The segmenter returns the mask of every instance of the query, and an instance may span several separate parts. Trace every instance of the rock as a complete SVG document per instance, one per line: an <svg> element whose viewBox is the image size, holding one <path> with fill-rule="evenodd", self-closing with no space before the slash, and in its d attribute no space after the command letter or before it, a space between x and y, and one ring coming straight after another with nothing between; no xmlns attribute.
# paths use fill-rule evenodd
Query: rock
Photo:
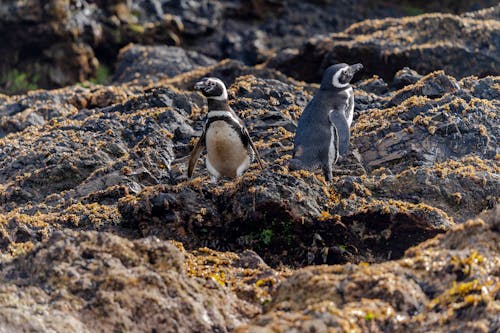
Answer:
<svg viewBox="0 0 500 333"><path fill-rule="evenodd" d="M267 62L278 50L280 54L270 62L281 68L291 59L280 50L299 48L308 38L344 30L354 23L367 19L405 16L432 10L436 10L436 6L414 0L404 4L375 4L367 0L344 2L340 5L334 1L260 1L210 0L197 1L183 0L172 1L162 0L70 1L54 0L44 3L36 3L8 0L0 3L0 42L3 47L3 65L0 71L0 90L12 94L20 93L37 88L52 88L89 80L108 83L111 68L115 68L119 50L130 43L149 45L179 45L218 60L232 58L250 65ZM480 3L456 2L438 3L439 11L459 13L495 5L494 1L487 0ZM498 16L495 8L466 14L468 20L495 20ZM476 69L489 60L483 57L472 70ZM423 73L437 69L433 67ZM479 52L483 52L481 43Z"/></svg>
<svg viewBox="0 0 500 333"><path fill-rule="evenodd" d="M235 332L309 331L314 330L319 332L355 330L364 331L434 331L439 332L462 331L497 331L500 327L498 321L498 287L500 283L499 266L500 236L498 227L500 212L498 208L488 214L455 227L447 233L408 250L401 260L372 265L319 266L301 269L280 284L264 314L253 320L250 325L238 328Z"/></svg>
<svg viewBox="0 0 500 333"><path fill-rule="evenodd" d="M480 15L425 14L401 19L390 18L379 20L369 20L355 24L340 33L334 33L328 36L317 36L304 43L299 53L295 56L282 57L278 56L276 60L270 61L269 65L295 78L311 82L319 82L323 70L332 64L342 62L352 63L361 62L364 66L365 73L378 75L386 80L392 79L397 71L406 66L425 74L441 69L457 78L473 75L481 77L499 74L500 60L497 51L500 47L498 15L495 19L484 20ZM486 15L493 15L499 11L491 9Z"/></svg>
<svg viewBox="0 0 500 333"><path fill-rule="evenodd" d="M66 232L54 234L49 241L36 248L27 255L0 266L0 299L0 326L10 331L36 330L62 332L130 331L143 332L175 330L179 332L208 331L229 332L259 311L255 306L240 300L216 283L208 284L202 279L187 276L184 272L184 259L180 251L172 245L153 238L131 241L111 234L91 232Z"/></svg>
<svg viewBox="0 0 500 333"><path fill-rule="evenodd" d="M227 60L208 67L203 67L169 78L130 82L125 85L87 88L75 87L6 98L0 108L5 124L18 123L1 128L7 136L0 140L0 168L3 242L7 257L22 247L47 239L54 230L69 228L112 231L138 237L154 236L181 241L189 251L202 246L233 251L252 249L273 267L283 263L294 266L315 263L376 262L400 258L406 249L436 235L492 206L498 195L498 169L495 162L498 130L495 101L498 97L496 78L467 78L459 81L441 72L432 73L395 92L380 78L355 90L357 106L350 151L335 168L335 181L329 186L317 172L289 172L287 165L293 146L293 135L300 112L312 97L317 86L297 82L271 69L247 67L236 61ZM207 182L207 174L202 161L195 171L195 179L187 180L185 164L176 162L188 155L202 127L206 102L190 89L202 76L220 76L228 86L232 106L245 121L267 166L263 172L253 167L242 177L233 181L225 180L214 186ZM29 121L28 114L37 114L39 122ZM158 66L169 66L165 58Z"/></svg>
<svg viewBox="0 0 500 333"><path fill-rule="evenodd" d="M287 166L292 152L296 122L319 86L297 81L264 66L249 67L232 59L206 66L195 53L164 47L132 46L123 54L134 53L137 65L118 74L125 81L135 70L146 79L108 85L75 86L49 91L39 90L16 96L0 96L0 327L10 331L30 330L63 332L126 331L180 330L183 323L187 331L259 331L274 328L289 331L340 329L391 331L439 330L436 323L445 322L446 331L468 331L480 327L494 332L498 273L498 220L464 222L497 204L500 196L497 139L500 135L498 121L499 77L469 77L458 80L441 70L421 77L411 69L403 70L392 84L377 76L359 82L355 90L355 118L349 150L335 166L333 183L327 184L320 172L290 171ZM192 179L187 179L185 160L201 130L206 114L206 101L191 88L203 76L218 76L227 84L231 107L244 119L266 165L262 171L255 164L241 177L211 184L203 162L199 163ZM121 2L106 2L106 10L120 13ZM180 57L158 57L166 51ZM339 265L298 268L315 264ZM154 59L154 72L147 63ZM179 69L170 60L178 59ZM138 50L147 50L144 58Z"/></svg>
<svg viewBox="0 0 500 333"><path fill-rule="evenodd" d="M93 2L52 0L46 3L42 2L27 3L13 0L7 0L0 3L0 42L3 47L3 65L0 74L0 88L10 93L18 93L38 87L58 87L95 78L100 67L100 76L106 75L106 66L110 65L109 58L116 58L117 50L131 42L150 44L155 43L165 43L171 45L180 43L180 33L182 26L175 17L159 15L155 10L149 9L134 1ZM104 76L99 80L106 80ZM97 58L98 53L101 59Z"/></svg>
<svg viewBox="0 0 500 333"><path fill-rule="evenodd" d="M356 88L360 89L368 93L371 93L377 95L383 95L388 92L389 88L388 84L382 79L377 76L373 76L372 78L361 81L356 84Z"/></svg>
<svg viewBox="0 0 500 333"><path fill-rule="evenodd" d="M163 77L172 77L184 72L203 67L215 64L215 61L193 51L187 51L178 47L129 45L121 50L118 59L119 62L113 78L113 82L121 83L140 80L145 82Z"/></svg>
<svg viewBox="0 0 500 333"><path fill-rule="evenodd" d="M401 89L406 86L409 85L414 84L422 78L422 75L419 74L415 71L407 67L404 67L404 68L398 71L395 75L391 85L394 89Z"/></svg>

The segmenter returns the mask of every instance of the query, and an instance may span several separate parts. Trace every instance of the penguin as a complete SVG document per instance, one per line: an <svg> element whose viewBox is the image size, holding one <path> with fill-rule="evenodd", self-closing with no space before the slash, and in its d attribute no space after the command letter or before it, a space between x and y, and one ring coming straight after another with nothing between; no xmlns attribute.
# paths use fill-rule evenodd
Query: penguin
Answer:
<svg viewBox="0 0 500 333"><path fill-rule="evenodd" d="M332 181L332 167L337 161L340 154L345 154L349 146L350 130L354 113L354 99L353 90L350 83L355 73L363 68L362 64L349 65L341 63L329 67L325 70L319 90L308 104L299 119L294 142L293 157L290 161L289 166L291 170L303 169L310 170L322 168L326 181Z"/></svg>
<svg viewBox="0 0 500 333"><path fill-rule="evenodd" d="M203 149L207 149L206 163L207 169L211 176L212 183L214 183L222 176L233 178L242 175L256 157L260 168L263 169L263 165L259 154L243 122L230 107L228 103L228 96L226 88L224 84L220 79L213 77L208 77L202 79L194 85L194 89L199 91L207 98L208 106L208 112L203 132L196 144L190 156L188 164L188 177L192 176L196 164Z"/></svg>

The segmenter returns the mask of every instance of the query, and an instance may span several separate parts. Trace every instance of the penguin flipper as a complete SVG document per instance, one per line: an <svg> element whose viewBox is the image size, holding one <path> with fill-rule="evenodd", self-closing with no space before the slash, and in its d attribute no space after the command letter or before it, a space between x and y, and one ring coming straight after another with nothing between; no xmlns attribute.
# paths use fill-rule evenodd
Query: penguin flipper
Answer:
<svg viewBox="0 0 500 333"><path fill-rule="evenodd" d="M198 140L194 148L191 153L188 164L188 175L189 179L192 176L194 169L203 149L205 148L205 132L203 132L201 136Z"/></svg>
<svg viewBox="0 0 500 333"><path fill-rule="evenodd" d="M350 130L346 117L345 119L345 114L334 111L329 112L329 119L331 124L336 128L338 136L338 148L339 154L344 155L347 151L349 146L350 138Z"/></svg>

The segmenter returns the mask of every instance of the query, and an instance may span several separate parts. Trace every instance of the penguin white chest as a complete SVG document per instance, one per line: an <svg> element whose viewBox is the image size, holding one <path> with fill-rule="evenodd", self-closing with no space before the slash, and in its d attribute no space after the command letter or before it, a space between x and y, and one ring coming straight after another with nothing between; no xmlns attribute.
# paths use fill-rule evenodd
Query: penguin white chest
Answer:
<svg viewBox="0 0 500 333"><path fill-rule="evenodd" d="M242 172L247 169L250 164L251 160L247 149L244 145L239 134L231 125L224 121L216 121L211 123L206 133L207 161L207 169L213 174L229 177L235 177L241 175Z"/></svg>

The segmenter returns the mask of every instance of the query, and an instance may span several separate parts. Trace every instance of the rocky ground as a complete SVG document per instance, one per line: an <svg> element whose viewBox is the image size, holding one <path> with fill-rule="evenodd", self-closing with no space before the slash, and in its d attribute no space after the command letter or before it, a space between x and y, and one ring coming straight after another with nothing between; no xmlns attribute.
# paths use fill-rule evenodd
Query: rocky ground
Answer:
<svg viewBox="0 0 500 333"><path fill-rule="evenodd" d="M2 62L0 66L0 92L20 93L37 88L56 88L90 79L94 82L105 82L115 68L120 49L130 43L139 43L145 45L179 45L219 60L230 58L239 60L249 65L265 62L279 50L299 47L307 39L316 35L342 31L353 23L370 18L399 17L437 11L459 13L481 9L496 4L495 0L472 1L468 0L441 1L437 4L419 0L408 0L401 2L386 0L320 0L312 1L290 0L128 0L58 0L38 1L4 0L0 3L0 42L2 53Z"/></svg>
<svg viewBox="0 0 500 333"><path fill-rule="evenodd" d="M0 95L0 332L344 332L495 332L500 330L500 153L497 142L500 136L499 7L461 15L427 14L411 18L364 21L341 32L308 40L306 34L293 45L281 38L288 48L272 53L263 64L253 66L257 59L217 60L226 56L197 51L196 37L183 37L186 47L129 45L120 50L112 81L105 85L86 83L53 90L36 90L16 96ZM343 61L343 53L359 56L367 69L355 84L355 118L349 153L336 165L332 184L326 183L320 173L288 170L297 118L318 87L316 77L330 62ZM241 178L211 184L203 163L199 163L192 180L187 178L184 157L188 155L203 126L206 102L191 86L203 76L219 76L229 88L231 106L244 119L265 163L264 171L253 165ZM257 15L260 8L275 8L283 21L291 19L293 6L284 6L280 1L254 1L245 9ZM200 17L188 11L193 21L163 15L164 23L199 35ZM213 30L230 23L229 18L209 29L211 16L206 14L206 38L215 46ZM214 6L181 7L214 12L229 8L230 0ZM108 3L98 1L81 3L85 8ZM120 12L120 1L105 8ZM341 30L350 22L348 17L337 26ZM459 29L452 39L444 36L454 29ZM261 27L273 22L262 17ZM446 30L436 35L436 24ZM312 32L322 33L328 24ZM158 2L143 1L141 7ZM454 48L442 46L451 40ZM267 30L269 38L280 38ZM27 3L12 1L12 6Z"/></svg>

